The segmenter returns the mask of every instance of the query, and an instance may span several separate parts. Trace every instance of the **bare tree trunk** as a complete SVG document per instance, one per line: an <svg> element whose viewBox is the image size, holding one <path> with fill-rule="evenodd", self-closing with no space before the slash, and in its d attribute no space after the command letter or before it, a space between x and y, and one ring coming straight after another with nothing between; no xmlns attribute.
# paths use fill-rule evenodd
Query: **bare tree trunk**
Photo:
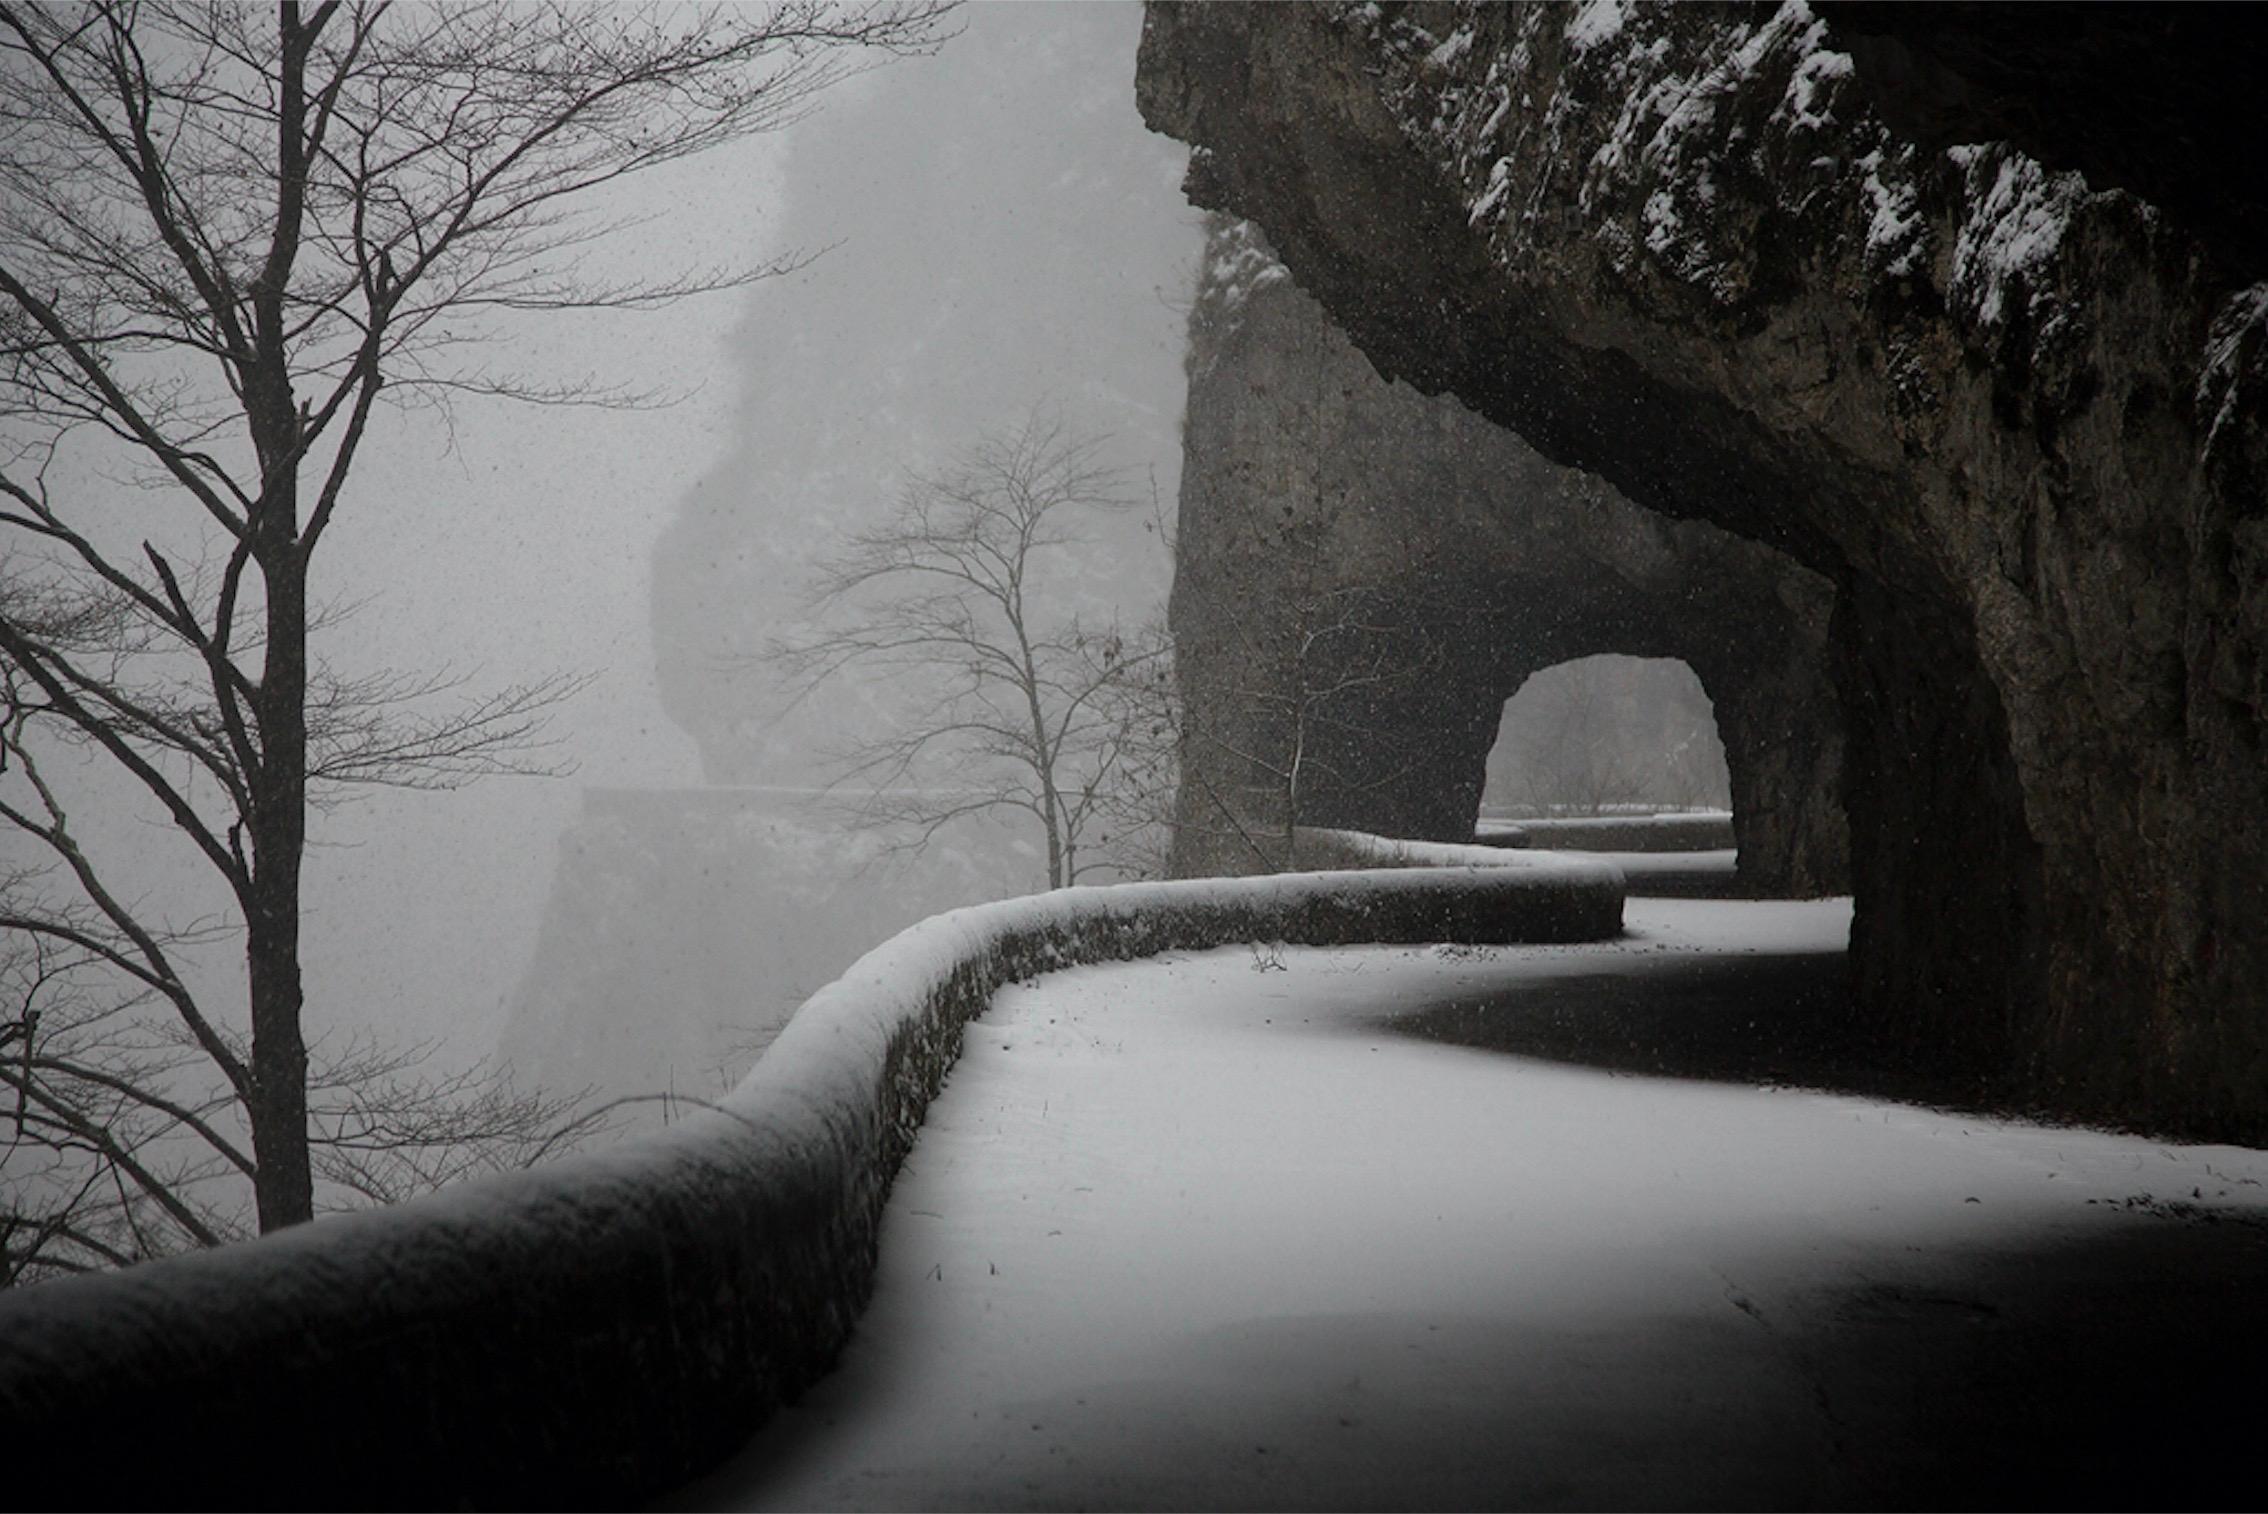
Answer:
<svg viewBox="0 0 2268 1514"><path fill-rule="evenodd" d="M249 1113L257 1173L255 1185L259 1225L263 1233L312 1218L312 1189L307 1124L307 1057L302 1020L304 998L300 967L301 885L306 810L306 634L304 570L295 543L287 545L267 574L268 624L264 674L257 706L263 753L250 819L251 895L247 910L247 950L254 1091ZM287 523L295 513L288 500L274 500L275 517ZM278 479L278 488L291 492L289 479Z"/></svg>
<svg viewBox="0 0 2268 1514"><path fill-rule="evenodd" d="M1033 767L1040 786L1048 862L1048 886L1051 890L1067 886L1063 808L1048 747L1046 716L1041 703L1038 672L1026 642L1024 663L1025 692L1033 731Z"/></svg>
<svg viewBox="0 0 2268 1514"><path fill-rule="evenodd" d="M1041 807L1048 854L1048 889L1060 889L1068 884L1062 802L1056 781L1054 754L1049 740L1047 714L1042 699L1042 680L1031 638L1026 625L1020 577L1012 582L1011 596L1005 608L1016 642L1020 666L1019 678L1031 728L1031 765L1041 790ZM1032 523L1025 523L1018 561L1030 551Z"/></svg>
<svg viewBox="0 0 2268 1514"><path fill-rule="evenodd" d="M266 586L266 640L263 673L255 704L262 756L251 786L249 897L245 902L254 1089L249 1114L257 1173L254 1186L261 1232L309 1220L313 1211L307 1123L307 1055L302 1022L304 995L300 969L301 879L306 832L307 666L306 571L297 540L295 464L288 460L272 476L256 528L262 538L256 550ZM295 432L287 386L283 392L281 433Z"/></svg>
<svg viewBox="0 0 2268 1514"><path fill-rule="evenodd" d="M312 1186L306 1138L306 1055L301 1018L305 997L298 964L299 885L304 843L306 646L304 572L298 548L298 426L282 341L280 299L295 237L302 94L297 6L282 6L283 60L279 117L279 202L275 240L255 298L256 371L245 394L263 467L263 493L249 527L265 586L266 634L264 668L255 707L262 755L252 788L250 900L247 905L247 959L253 1044L254 1095L250 1114L256 1163L256 1200L262 1233L312 1218Z"/></svg>
<svg viewBox="0 0 2268 1514"><path fill-rule="evenodd" d="M1285 769L1284 788L1283 849L1279 870L1297 869L1298 864L1297 832L1300 820L1300 783L1305 741L1305 710L1295 713L1291 752Z"/></svg>
<svg viewBox="0 0 2268 1514"><path fill-rule="evenodd" d="M264 667L255 703L261 758L252 780L250 893L246 913L254 1094L250 1115L256 1167L255 1192L262 1233L312 1219L312 1184L307 1125L307 1057L302 1019L305 995L300 971L301 878L306 826L307 563L300 539L298 484L302 447L301 422L292 383L283 298L302 237L305 188L305 70L309 40L296 2L280 6L277 208L269 255L253 287L255 362L245 384L245 403L262 469L262 494L247 526L266 590Z"/></svg>
<svg viewBox="0 0 2268 1514"><path fill-rule="evenodd" d="M259 1228L264 1233L312 1219L312 1182L307 1129L307 1056L301 1022L303 995L297 958L298 910L294 900L248 930L247 955L251 995L253 1096L248 1108L256 1170L254 1182Z"/></svg>

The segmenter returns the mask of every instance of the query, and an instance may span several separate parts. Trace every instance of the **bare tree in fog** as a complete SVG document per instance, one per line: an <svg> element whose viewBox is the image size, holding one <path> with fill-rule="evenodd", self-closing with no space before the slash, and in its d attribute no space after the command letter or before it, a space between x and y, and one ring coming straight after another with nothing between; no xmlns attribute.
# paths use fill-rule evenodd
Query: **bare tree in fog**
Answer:
<svg viewBox="0 0 2268 1514"><path fill-rule="evenodd" d="M1122 786L1154 756L1133 691L1165 661L1162 639L1091 624L1049 606L1049 576L1082 541L1081 524L1131 505L1120 476L1096 462L1100 439L1075 436L1037 412L1013 431L986 438L941 471L913 475L884 525L852 534L819 568L809 595L814 629L773 643L768 657L804 698L853 668L899 676L915 702L892 731L840 753L837 786L856 793L851 814L863 824L908 828L915 848L957 819L1002 810L1030 814L1045 835L1047 887L1065 887L1120 861L1097 843L1123 808Z"/></svg>
<svg viewBox="0 0 2268 1514"><path fill-rule="evenodd" d="M1510 754L1520 802L1540 815L1561 812L1596 815L1614 805L1641 800L1644 787L1636 765L1625 751L1612 703L1613 694L1601 660L1589 659L1559 667L1541 686L1532 718L1515 733Z"/></svg>
<svg viewBox="0 0 2268 1514"><path fill-rule="evenodd" d="M1203 824L1249 854L1262 871L1297 867L1296 832L1313 821L1320 790L1344 796L1394 786L1431 756L1388 710L1421 686L1444 662L1454 609L1444 604L1422 613L1411 609L1399 595L1366 584L1295 591L1290 609L1255 615L1220 606L1213 617L1235 640L1235 655L1215 662L1230 683L1224 705L1241 713L1232 730L1188 722L1181 739L1232 759L1226 766L1206 759L1187 764L1199 803L1184 808L1185 824ZM1227 794L1208 774L1241 774Z"/></svg>
<svg viewBox="0 0 2268 1514"><path fill-rule="evenodd" d="M0 1234L0 1289L58 1274L96 1270L244 1237L252 1231L248 1200L257 1167L240 1131L233 1092L179 1020L156 1010L162 995L122 974L98 944L103 931L92 911L45 917L41 929L0 933ZM611 1107L586 1107L580 1097L521 1092L494 1070L428 1071L429 1046L386 1045L368 1037L311 1049L308 1091L311 1166L327 1190L369 1202L395 1202L469 1175L523 1166L611 1121ZM232 931L218 924L159 937L171 950Z"/></svg>
<svg viewBox="0 0 2268 1514"><path fill-rule="evenodd" d="M1096 851L1116 874L1129 879L1160 879L1170 873L1180 772L1180 743L1185 717L1174 667L1172 631L1161 614L1136 627L1102 701L1116 762L1113 779L1098 792Z"/></svg>
<svg viewBox="0 0 2268 1514"><path fill-rule="evenodd" d="M819 90L871 58L935 44L940 10L924 2L847 10L803 0L759 7L285 3L274 8L149 2L0 6L0 395L0 662L10 682L7 822L47 860L10 878L5 930L96 959L130 989L113 1024L150 1037L151 1057L192 1056L219 1077L211 1102L137 1106L187 1131L210 1125L206 1146L250 1186L261 1231L310 1218L318 1164L300 964L301 870L310 802L341 783L446 783L509 765L562 685L517 687L437 710L418 674L358 687L331 674L311 633L310 570L338 511L362 509L348 483L385 398L396 406L485 395L541 403L618 403L632 396L594 381L540 382L488 368L475 350L514 313L643 308L747 283L779 269L737 267L600 282L579 259L620 224L587 209L594 193L667 163L792 122ZM224 886L246 952L242 1009L199 1000L137 886L85 850L39 761L56 751L99 759L149 797ZM25 1012L16 1042L35 1063L55 1021ZM82 1112L98 1157L106 1117Z"/></svg>

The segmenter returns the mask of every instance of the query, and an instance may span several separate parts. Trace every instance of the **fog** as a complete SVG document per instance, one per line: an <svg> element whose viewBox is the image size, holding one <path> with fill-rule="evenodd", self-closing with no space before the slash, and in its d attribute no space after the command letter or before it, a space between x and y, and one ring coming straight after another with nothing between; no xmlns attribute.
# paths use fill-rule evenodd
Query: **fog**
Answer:
<svg viewBox="0 0 2268 1514"><path fill-rule="evenodd" d="M1001 818L957 824L912 857L809 802L842 739L886 724L899 689L847 678L792 706L763 653L799 616L810 570L842 532L882 519L904 479L1036 414L1095 442L1131 507L1099 530L1080 571L1057 576L1057 608L1132 625L1161 611L1170 576L1163 531L1178 491L1185 313L1203 233L1179 189L1186 149L1143 128L1132 99L1138 6L973 6L937 54L884 63L826 92L800 123L646 176L602 208L629 223L590 252L596 278L786 262L791 272L652 312L499 318L485 330L491 371L619 388L637 403L568 409L479 400L382 413L317 565L316 593L333 611L316 653L347 674L447 672L463 695L564 675L585 681L528 756L551 775L492 779L450 792L374 790L311 817L303 946L310 1039L431 1042L443 1067L503 1056L525 1082L612 1094L711 1091L744 1069L799 1000L894 930L930 912L1040 886L1034 828ZM91 760L71 768L80 826L152 912L174 922L226 918L231 906L203 863L138 794ZM208 999L241 1014L241 963L231 939L196 954ZM60 461L101 482L103 459L83 452Z"/></svg>
<svg viewBox="0 0 2268 1514"><path fill-rule="evenodd" d="M1603 654L1555 665L1531 675L1505 705L1488 762L1481 810L1490 815L1588 814L1621 807L1660 808L1730 807L1729 773L1711 702L1692 668L1680 660Z"/></svg>
<svg viewBox="0 0 2268 1514"><path fill-rule="evenodd" d="M516 370L571 378L586 373L672 391L654 408L577 411L474 401L447 415L397 414L367 452L319 566L330 594L357 607L321 650L351 668L450 666L466 676L468 692L562 673L590 678L587 688L556 710L536 761L559 776L491 779L450 792L371 792L316 821L308 857L306 958L311 1027L366 1023L403 1036L440 1039L454 1061L488 1055L513 988L526 972L561 830L575 813L582 783L682 783L698 772L692 745L659 708L646 617L646 566L674 501L727 443L737 398L720 319L735 296L717 296L654 312L523 321L497 332L497 359ZM635 210L666 216L668 256L712 260L759 256L775 242L781 142L762 139L672 171L669 182L643 186ZM603 254L615 264L660 254L635 233Z"/></svg>
<svg viewBox="0 0 2268 1514"><path fill-rule="evenodd" d="M382 405L315 566L316 656L347 676L444 674L462 683L430 706L561 676L585 681L526 758L549 776L499 777L447 792L371 789L310 817L302 953L310 1041L433 1042L438 1066L462 1066L516 1047L526 1078L617 1093L684 1085L754 1053L779 1017L862 950L924 912L1035 887L1027 840L1000 826L971 825L908 865L765 783L810 790L829 776L821 748L886 708L888 692L847 680L804 702L792 719L760 659L767 640L793 618L808 569L840 531L881 516L902 478L1038 411L1100 444L1134 497L1171 506L1178 474L1183 302L1201 235L1178 189L1186 150L1143 129L1131 98L1139 6L970 7L938 53L886 61L824 92L794 125L630 180L597 208L623 226L591 247L580 272L592 280L785 263L793 271L654 311L500 316L482 326L484 369L548 385L589 379L632 403L561 408L468 398L447 407ZM144 916L174 924L230 919L234 903L180 833L106 763L63 750L49 764L66 786L75 829ZM130 559L150 535L183 563L214 562L218 548L161 495L137 495L118 455L83 432L54 461L58 485L122 502L100 525ZM1084 612L1136 621L1161 607L1168 574L1160 537L1131 514L1074 589ZM203 996L233 1020L243 1016L242 949L232 934L183 954ZM572 1053L596 1025L623 1043L613 1061Z"/></svg>
<svg viewBox="0 0 2268 1514"><path fill-rule="evenodd" d="M451 1058L486 1056L503 1038L536 1078L623 1092L704 1082L763 1043L714 1023L741 1010L765 1026L791 1002L915 913L1034 886L999 827L977 827L911 881L851 841L783 865L781 825L806 842L813 825L785 798L764 803L763 836L726 858L682 846L748 805L689 796L706 784L822 782L821 748L863 702L856 683L808 701L791 721L752 656L795 610L803 571L838 530L881 513L906 468L934 467L984 433L1045 405L1082 432L1108 433L1107 460L1171 506L1179 465L1181 298L1201 238L1178 187L1185 151L1143 130L1130 95L1138 7L977 7L939 55L893 62L836 88L790 132L688 163L623 208L654 220L610 244L606 257L685 264L812 255L799 272L653 314L524 324L503 334L499 365L667 387L675 402L654 409L578 411L468 404L452 418L402 417L367 462L329 549L333 588L362 604L332 653L366 665L455 666L483 687L565 671L594 679L554 720L547 761L573 770L566 778L489 780L456 793L377 794L321 820L308 874L310 1023L444 1038ZM1153 539L1135 533L1113 596L1130 619L1162 604L1167 569ZM604 1056L557 1054L594 1022L638 1045ZM799 890L827 917L788 924L760 894ZM585 817L593 793L618 800L596 853Z"/></svg>
<svg viewBox="0 0 2268 1514"><path fill-rule="evenodd" d="M775 728L760 694L723 665L757 651L794 609L794 587L833 532L879 518L907 468L933 468L973 441L1043 407L1076 432L1108 434L1107 457L1170 505L1178 478L1184 312L1201 238L1198 219L1178 192L1186 151L1141 126L1130 88L1140 12L1133 6L975 7L941 57L876 73L795 134L788 153L781 229L790 245L829 247L809 268L756 296L727 350L740 395L732 444L684 497L662 542L653 588L662 685L671 714L696 737L712 781L798 780L809 775L810 727ZM1127 599L1163 598L1165 562L1131 562Z"/></svg>

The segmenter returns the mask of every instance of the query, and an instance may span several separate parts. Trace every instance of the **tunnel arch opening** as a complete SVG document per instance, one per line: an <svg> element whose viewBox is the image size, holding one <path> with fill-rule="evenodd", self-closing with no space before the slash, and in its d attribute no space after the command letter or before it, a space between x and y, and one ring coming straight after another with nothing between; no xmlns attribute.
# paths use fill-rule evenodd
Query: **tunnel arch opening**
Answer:
<svg viewBox="0 0 2268 1514"><path fill-rule="evenodd" d="M1479 813L1486 820L1733 809L1730 774L1713 703L1698 674L1683 659L1604 653L1572 659L1537 670L1504 702L1486 767Z"/></svg>

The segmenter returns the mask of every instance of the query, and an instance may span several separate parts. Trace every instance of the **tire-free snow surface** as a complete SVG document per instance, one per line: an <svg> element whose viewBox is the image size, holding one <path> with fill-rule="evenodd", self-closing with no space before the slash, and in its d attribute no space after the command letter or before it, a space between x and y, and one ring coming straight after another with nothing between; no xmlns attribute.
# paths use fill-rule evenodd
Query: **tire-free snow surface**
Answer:
<svg viewBox="0 0 2268 1514"><path fill-rule="evenodd" d="M1242 949L1061 972L999 993L930 1115L890 1201L875 1297L837 1371L683 1500L696 1507L788 1508L1729 1506L1901 1503L2216 1502L2218 1465L2249 1444L2248 1391L2220 1393L2212 1369L2255 1361L2268 1155L1997 1121L1840 1095L1635 1076L1414 1039L1383 1023L1419 1010L1501 1003L1622 974L1635 995L1705 958L1831 958L1848 935L1848 902L1631 901L1625 940L1587 947Z"/></svg>

